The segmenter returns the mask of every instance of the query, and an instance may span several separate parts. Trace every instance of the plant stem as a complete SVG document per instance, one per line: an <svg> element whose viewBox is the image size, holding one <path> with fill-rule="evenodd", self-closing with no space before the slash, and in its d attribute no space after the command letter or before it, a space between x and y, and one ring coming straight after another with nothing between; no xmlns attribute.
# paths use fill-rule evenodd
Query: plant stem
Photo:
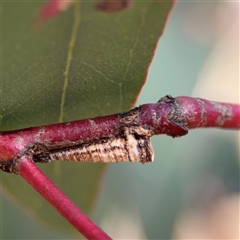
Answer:
<svg viewBox="0 0 240 240"><path fill-rule="evenodd" d="M95 225L35 166L34 161L38 161L47 162L51 160L50 156L66 156L67 160L81 160L84 155L88 161L94 161L93 155L88 156L89 152L98 152L97 156L94 160L103 162L99 153L104 153L106 158L111 155L112 160L117 160L127 157L129 161L134 161L137 157L141 163L152 161L152 150L149 138L153 135L160 134L165 134L174 137L179 137L187 134L189 129L213 127L240 130L240 104L220 103L197 98L185 97L172 98L171 96L165 96L154 104L145 104L124 113L90 119L75 121L68 123L63 123L6 132L0 132L0 169L7 172L13 172L20 175L48 201L65 218L88 239L111 239ZM112 151L118 148L117 152L107 155L106 152ZM106 149L102 148L106 145Z"/></svg>
<svg viewBox="0 0 240 240"><path fill-rule="evenodd" d="M88 239L103 240L107 240L112 239L105 233L97 226L82 212L78 209L76 205L63 194L60 189L55 186L43 173L39 168L37 168L33 161L28 156L22 156L18 161L19 175L25 179L33 188L53 206L64 218L68 221L82 234Z"/></svg>
<svg viewBox="0 0 240 240"><path fill-rule="evenodd" d="M106 138L116 138L123 129L143 128L149 136L160 134L165 134L174 137L179 137L187 134L189 129L200 128L208 128L210 127L240 130L240 105L236 104L214 102L198 98L184 97L173 98L170 96L162 97L156 104L145 104L124 113L117 114L89 119L75 121L68 123L63 123L14 131L4 132L0 132L0 169L10 172L14 171L13 167L18 156L27 155L33 157L40 153L44 154L59 149L64 149L85 144L93 143Z"/></svg>

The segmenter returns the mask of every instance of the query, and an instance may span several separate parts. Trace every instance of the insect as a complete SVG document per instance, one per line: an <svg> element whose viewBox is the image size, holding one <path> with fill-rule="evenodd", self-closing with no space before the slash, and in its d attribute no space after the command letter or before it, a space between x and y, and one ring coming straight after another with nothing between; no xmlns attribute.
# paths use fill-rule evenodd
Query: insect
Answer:
<svg viewBox="0 0 240 240"><path fill-rule="evenodd" d="M53 149L53 146L42 146L42 150L34 150L34 148L31 149L33 160L36 162L48 162L52 160L76 161L83 162L99 162L103 163L120 162L128 161L131 162L139 162L143 163L148 162L152 162L154 157L153 149L150 140L150 132L142 127L136 126L131 128L125 127L121 128L114 136L105 137L98 139L94 139L88 142L81 143L77 145L66 147Z"/></svg>

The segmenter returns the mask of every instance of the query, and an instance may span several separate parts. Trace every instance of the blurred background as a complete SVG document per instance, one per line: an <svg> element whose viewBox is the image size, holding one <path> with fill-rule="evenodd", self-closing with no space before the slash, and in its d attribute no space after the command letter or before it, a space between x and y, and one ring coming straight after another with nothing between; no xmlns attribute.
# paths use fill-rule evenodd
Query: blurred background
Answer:
<svg viewBox="0 0 240 240"><path fill-rule="evenodd" d="M186 137L175 139L164 136L153 137L152 141L155 152L155 158L154 163L145 165L124 163L120 164L111 164L103 178L103 184L95 207L92 213L93 219L99 225L114 239L239 239L239 179L240 139L239 132L214 129L192 130ZM204 1L190 2L178 1L171 15L163 36L159 42L153 62L150 68L147 81L138 99L136 105L158 101L163 96L169 94L176 96L184 95L205 98L218 101L239 103L239 2L221 1ZM64 235L47 230L2 195L2 207L9 209L9 215L4 217L1 221L0 232L3 232L2 239L42 239L71 238ZM7 231L9 225L16 225L16 233Z"/></svg>

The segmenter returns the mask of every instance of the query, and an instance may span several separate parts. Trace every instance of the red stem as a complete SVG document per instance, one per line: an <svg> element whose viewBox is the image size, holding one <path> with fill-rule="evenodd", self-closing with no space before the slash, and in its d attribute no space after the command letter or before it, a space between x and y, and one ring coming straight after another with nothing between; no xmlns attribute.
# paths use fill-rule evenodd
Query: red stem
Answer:
<svg viewBox="0 0 240 240"><path fill-rule="evenodd" d="M179 105L182 106L184 116L186 120L188 129L201 128L208 128L210 127L226 129L240 129L240 105L238 104L224 103L216 102L198 98L182 97L178 97L177 100Z"/></svg>
<svg viewBox="0 0 240 240"><path fill-rule="evenodd" d="M18 160L19 174L43 197L68 221L82 234L88 239L103 240L107 240L112 239L97 226L82 212L77 208L78 207L62 193L59 188L54 185L43 173L40 169L38 169L34 163L29 157L24 156Z"/></svg>
<svg viewBox="0 0 240 240"><path fill-rule="evenodd" d="M170 98L166 97L154 104L145 104L136 109L134 115L132 110L124 114L117 114L89 119L75 121L68 123L63 123L6 132L0 132L0 168L2 163L11 162L26 151L30 147L36 143L40 143L46 146L62 145L79 143L88 141L92 139L97 139L115 134L121 127L125 126L129 127L139 125L152 130L152 135L159 134L166 134L173 137L181 136L187 134L189 129L210 127L232 129L240 129L240 105L227 103L219 103L198 98L184 97Z"/></svg>

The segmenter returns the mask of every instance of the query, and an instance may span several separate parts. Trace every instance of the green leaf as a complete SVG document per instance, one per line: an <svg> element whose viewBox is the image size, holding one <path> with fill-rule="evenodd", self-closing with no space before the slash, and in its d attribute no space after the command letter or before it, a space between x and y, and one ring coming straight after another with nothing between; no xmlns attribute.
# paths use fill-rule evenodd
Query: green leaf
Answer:
<svg viewBox="0 0 240 240"><path fill-rule="evenodd" d="M42 3L34 1L22 2L2 2L2 50L2 73L0 89L0 131L9 130L86 118L124 111L132 107L144 83L147 70L152 58L158 40L162 32L168 14L174 1L156 1L133 2L122 9L118 9L113 12L109 8L112 1L104 1L99 5L99 1L79 2L75 3L64 12L38 26L34 23ZM106 165L86 163L54 163L40 166L44 172L84 211L88 214L94 200L100 179ZM71 226L61 217L18 176L2 174L2 184L5 190L49 226L53 226L62 230L72 230ZM104 6L104 2L109 2L109 5Z"/></svg>

